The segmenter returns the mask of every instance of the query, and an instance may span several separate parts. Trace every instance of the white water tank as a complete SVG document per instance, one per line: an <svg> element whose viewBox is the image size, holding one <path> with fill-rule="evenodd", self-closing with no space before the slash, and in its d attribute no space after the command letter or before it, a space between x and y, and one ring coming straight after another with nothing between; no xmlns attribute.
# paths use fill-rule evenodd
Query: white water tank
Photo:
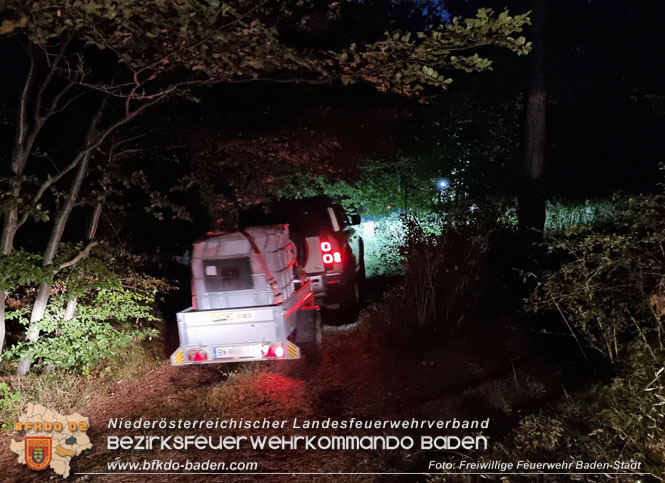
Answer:
<svg viewBox="0 0 665 483"><path fill-rule="evenodd" d="M272 225L259 227L249 227L242 232L238 231L218 234L194 244L192 256L192 303L194 310L222 309L271 305L281 302L293 293L296 256L295 247L289 238L288 225ZM265 261L265 265L275 281L275 290L270 286L261 255ZM252 239L261 256L255 250L247 237Z"/></svg>

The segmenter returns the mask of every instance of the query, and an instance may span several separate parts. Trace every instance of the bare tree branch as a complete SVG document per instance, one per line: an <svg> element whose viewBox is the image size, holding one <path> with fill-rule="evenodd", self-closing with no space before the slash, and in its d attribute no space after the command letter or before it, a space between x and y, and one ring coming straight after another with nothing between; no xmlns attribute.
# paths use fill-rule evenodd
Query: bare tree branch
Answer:
<svg viewBox="0 0 665 483"><path fill-rule="evenodd" d="M72 103L83 96L89 93L89 92L84 91L70 97L67 101L60 106L53 110L53 112L50 112L49 115L50 116L61 113L62 112Z"/></svg>
<svg viewBox="0 0 665 483"><path fill-rule="evenodd" d="M48 117L42 117L41 112L41 106L44 92L51 81L58 67L73 36L73 33L70 33L61 44L52 63L50 63L49 68L44 79L40 85L35 95L35 118L42 123ZM53 104L57 103L58 98L53 101L49 110L52 110ZM48 54L45 50L45 54L48 64Z"/></svg>
<svg viewBox="0 0 665 483"><path fill-rule="evenodd" d="M53 114L62 110L61 108L58 108L58 104L63 97L74 85L74 83L70 81L55 95L52 101L49 106L45 115L41 116L38 111L36 112L37 120L37 124L41 127L45 121L49 119ZM70 103L66 101L65 106Z"/></svg>
<svg viewBox="0 0 665 483"><path fill-rule="evenodd" d="M180 83L165 91L158 97L156 97L137 108L128 115L120 119L99 133L96 140L84 146L78 153L70 163L53 176L44 181L31 201L32 206L36 205L47 190L78 165L87 154L101 145L107 137L117 129L131 121L137 117L150 107L157 103L184 83ZM23 225L27 220L30 213L26 211L21 218L19 222L19 227ZM105 106L106 99L103 103Z"/></svg>
<svg viewBox="0 0 665 483"><path fill-rule="evenodd" d="M25 149L25 141L28 135L29 128L27 120L28 100L33 82L35 71L35 61L29 46L25 49L29 59L29 70L22 90L20 96L16 128L16 134L12 154L11 165L12 171L16 174L21 174L25 163L22 156L18 155Z"/></svg>
<svg viewBox="0 0 665 483"><path fill-rule="evenodd" d="M76 264L82 260L88 257L92 248L99 243L95 241L92 241L79 253L71 260L60 265L56 271L59 271L65 268L72 266Z"/></svg>
<svg viewBox="0 0 665 483"><path fill-rule="evenodd" d="M70 163L53 176L47 179L40 187L37 192L33 197L30 205L35 206L39 201L43 195L49 188L60 180L64 176L78 165L97 145L90 146L86 144L86 147L82 148ZM107 101L106 97L102 102L97 112L90 122L88 129L87 140L91 136L94 130L96 131L98 124L103 114ZM26 210L21 217L18 223L18 227L22 226L27 220L29 216L29 211ZM101 144L103 140L98 143Z"/></svg>

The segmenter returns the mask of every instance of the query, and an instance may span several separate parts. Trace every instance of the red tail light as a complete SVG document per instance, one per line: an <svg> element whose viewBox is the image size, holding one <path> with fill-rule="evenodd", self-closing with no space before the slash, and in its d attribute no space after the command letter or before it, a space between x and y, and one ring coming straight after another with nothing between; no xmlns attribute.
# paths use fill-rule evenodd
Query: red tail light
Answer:
<svg viewBox="0 0 665 483"><path fill-rule="evenodd" d="M334 259L334 254L330 253L332 249L332 244L328 241L320 241L320 247L322 254L322 260L325 266L333 263Z"/></svg>
<svg viewBox="0 0 665 483"><path fill-rule="evenodd" d="M204 361L208 360L208 355L207 351L201 350L191 350L187 352L187 356L189 361Z"/></svg>
<svg viewBox="0 0 665 483"><path fill-rule="evenodd" d="M332 251L333 249L332 244L328 241L321 241L320 244L320 248L322 252L322 260L325 265L329 265L335 263L342 263L342 257L341 252L336 251Z"/></svg>
<svg viewBox="0 0 665 483"><path fill-rule="evenodd" d="M274 344L272 345L264 344L261 349L262 357L270 358L274 357L276 358L280 358L284 356L284 347L280 344Z"/></svg>

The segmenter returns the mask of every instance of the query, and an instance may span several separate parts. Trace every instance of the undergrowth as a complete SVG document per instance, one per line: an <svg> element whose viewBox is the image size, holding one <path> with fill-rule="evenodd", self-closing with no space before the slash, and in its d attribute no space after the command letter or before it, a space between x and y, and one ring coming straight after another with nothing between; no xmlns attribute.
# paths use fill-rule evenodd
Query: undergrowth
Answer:
<svg viewBox="0 0 665 483"><path fill-rule="evenodd" d="M83 410L92 397L103 393L119 381L137 379L162 363L162 355L163 348L160 342L153 341L147 344L132 344L125 348L121 356L106 359L95 367L90 374L84 375L58 369L35 371L22 378L14 377L8 364L3 368L4 376L0 378L0 421L3 427L11 427L28 403L37 403L59 412L66 413Z"/></svg>

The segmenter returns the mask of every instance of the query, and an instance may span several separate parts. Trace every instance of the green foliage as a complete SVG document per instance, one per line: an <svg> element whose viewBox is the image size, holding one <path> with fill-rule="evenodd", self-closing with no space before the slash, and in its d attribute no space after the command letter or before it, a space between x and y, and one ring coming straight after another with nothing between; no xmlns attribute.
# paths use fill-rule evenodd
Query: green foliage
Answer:
<svg viewBox="0 0 665 483"><path fill-rule="evenodd" d="M527 301L527 309L533 311L552 310L558 312L577 332L582 334L587 344L597 349L613 362L625 352L628 343L637 338L662 348L661 319L663 313L659 312L663 295L662 281L665 274L665 195L626 198L617 202L617 220L615 229L606 229L587 226L574 226L560 237L552 239L548 245L549 251L565 258L561 266L538 277L538 286Z"/></svg>
<svg viewBox="0 0 665 483"><path fill-rule="evenodd" d="M21 192L20 186L29 186L33 188L39 186L39 181L37 176L23 176L9 177L0 177L0 210L3 211L7 209L15 208L26 215L28 218L38 222L45 222L49 220L49 211L45 209L41 203L33 203L30 198Z"/></svg>
<svg viewBox="0 0 665 483"><path fill-rule="evenodd" d="M318 63L279 43L274 22L269 22L277 6L272 2L257 3L245 0L221 3L216 0L194 1L77 0L29 2L14 0L5 3L2 12L6 18L0 27L0 35L21 31L36 45L46 48L53 40L72 35L89 45L111 52L136 75L135 83L144 87L167 73L173 73L184 67L192 72L201 72L218 79L253 79L266 72L310 69L321 70Z"/></svg>
<svg viewBox="0 0 665 483"><path fill-rule="evenodd" d="M55 278L56 282L65 288L70 297L80 297L90 290L103 288L112 289L120 289L121 281L117 272L122 256L107 243L100 243L91 250L90 256L83 258L74 265L58 271ZM58 267L62 264L71 260L84 249L84 243L61 243L57 255L54 261L54 266Z"/></svg>
<svg viewBox="0 0 665 483"><path fill-rule="evenodd" d="M391 91L409 95L422 95L427 87L445 88L453 79L442 73L448 70L460 70L466 72L478 72L491 69L492 61L476 53L467 54L471 50L486 46L496 46L508 49L519 55L527 54L531 49L531 44L522 36L518 36L530 22L528 14L511 16L506 10L497 15L492 9L479 9L475 18L459 19L455 18L451 23L422 32L386 33L386 39L361 47L353 45L339 56L338 60L344 72L341 81L348 83L362 80L372 83L381 91Z"/></svg>
<svg viewBox="0 0 665 483"><path fill-rule="evenodd" d="M665 401L665 385L662 380L665 373L665 359L661 352L655 361L649 350L640 343L631 344L632 355L618 376L609 384L596 384L582 392L567 398L562 402L539 413L527 416L520 421L519 425L503 443L496 445L491 457L502 458L509 460L551 461L555 462L565 460L613 462L619 460L631 460L643 462L640 470L658 475L664 474L662 456L665 449L665 417L662 412L662 406Z"/></svg>
<svg viewBox="0 0 665 483"><path fill-rule="evenodd" d="M357 229L364 240L364 257L366 272L368 277L383 276L394 276L403 274L405 265L404 248L408 241L407 228L405 221L407 217L403 214L393 213L389 215L376 216L371 219L362 222ZM417 213L411 212L407 218L417 220L419 227L427 233L434 235L441 234L441 217L431 213Z"/></svg>
<svg viewBox="0 0 665 483"><path fill-rule="evenodd" d="M325 176L314 176L301 172L284 178L279 188L274 194L279 198L300 198L325 194L339 200L346 210L362 209L363 213L370 216L387 214L407 208L413 211L430 211L434 208L438 192L435 181L440 174L437 165L424 158L401 157L396 159L379 161L371 160L366 161L358 169L358 176L351 180L331 179Z"/></svg>
<svg viewBox="0 0 665 483"><path fill-rule="evenodd" d="M391 307L389 325L399 334L413 338L450 335L455 332L471 313L479 301L480 292L479 285L485 265L485 256L489 247L489 240L492 229L471 222L463 223L461 217L467 215L439 217L437 224L424 224L413 215L404 215L405 239L399 251L403 264L404 276L399 285L393 288L385 302Z"/></svg>
<svg viewBox="0 0 665 483"><path fill-rule="evenodd" d="M0 35L21 31L35 44L44 48L55 39L71 35L102 50L109 50L134 73L134 84L127 87L146 89L148 85L183 67L194 73L201 73L218 80L248 80L262 78L267 73L277 74L310 72L325 78L340 75L343 83L369 82L381 89L412 95L421 93L426 85L445 88L453 79L443 75L444 70L481 71L491 68L491 60L468 50L490 45L506 48L520 55L528 53L532 45L522 36L517 36L529 22L528 14L511 16L506 10L495 16L493 9L480 9L475 17L462 20L455 18L452 23L420 32L386 32L386 39L364 46L352 45L341 53L321 52L314 55L285 46L279 39L276 20L281 12L289 9L288 3L237 0L225 3L214 0L137 2L133 0L77 0L30 2L11 0L0 12L5 18L0 26Z"/></svg>
<svg viewBox="0 0 665 483"><path fill-rule="evenodd" d="M583 203L569 203L558 200L558 201L547 201L545 229L548 234L555 232L564 232L576 225L593 225L611 224L615 219L615 206L613 202L608 200L587 200Z"/></svg>
<svg viewBox="0 0 665 483"><path fill-rule="evenodd" d="M404 262L400 248L404 245L406 238L405 229L402 216L396 215L377 217L371 222L361 223L364 246L364 258L367 276L395 276L403 273Z"/></svg>
<svg viewBox="0 0 665 483"><path fill-rule="evenodd" d="M41 256L21 249L13 251L10 255L0 255L0 291L14 291L22 287L33 284L44 282L50 279L51 273L41 268Z"/></svg>
<svg viewBox="0 0 665 483"><path fill-rule="evenodd" d="M662 324L665 319L665 195L652 195L616 199L613 212L613 226L573 226L564 233L550 239L548 245L550 252L563 259L561 265L539 276L537 286L526 302L526 309L533 311L554 311L569 324L570 330L581 336L580 344L595 348L613 363L616 376L609 384L599 383L567 398L556 406L524 419L505 444L498 445L495 456L543 461L579 460L613 462L617 460L642 461L641 471L663 474L663 454L665 450L665 416L661 410L665 400L665 348L663 344Z"/></svg>
<svg viewBox="0 0 665 483"><path fill-rule="evenodd" d="M75 264L64 269L60 270L60 265L71 260L84 249L84 243L62 243L52 267L42 268L42 256L23 249L17 249L8 255L0 255L0 290L14 292L22 288L56 280L61 284L65 284L70 296L78 296L93 288L109 287L118 287L120 282L113 269L118 263L117 254L106 244L102 243L95 246L92 251L91 255L82 259Z"/></svg>
<svg viewBox="0 0 665 483"><path fill-rule="evenodd" d="M149 343L131 344L122 349L118 356L105 359L89 374L79 374L70 370L51 368L43 371L30 373L16 384L17 391L4 391L0 382L0 399L5 392L6 407L0 403L0 421L10 422L19 413L22 406L29 402L36 402L59 412L68 413L83 410L89 403L91 397L98 396L108 390L113 391L119 381L134 380L144 375L162 363L163 348L158 340Z"/></svg>
<svg viewBox="0 0 665 483"><path fill-rule="evenodd" d="M4 356L9 359L19 359L27 357L43 366L53 366L61 369L77 371L87 374L103 359L119 355L118 350L127 346L158 335L156 329L137 327L137 323L158 320L152 314L152 306L148 304L155 299L143 294L137 294L125 289L115 290L101 289L89 301L78 305L76 315L70 320L65 319L64 297L54 297L38 325L41 332L40 338L35 342L28 341L20 342L7 351ZM19 322L26 326L30 323L27 314L16 311L9 314L8 318L19 318Z"/></svg>
<svg viewBox="0 0 665 483"><path fill-rule="evenodd" d="M386 32L386 39L366 45L353 45L340 51L293 48L280 38L278 26L285 18L298 25L296 11L308 9L302 2L255 2L243 0L221 3L216 0L194 1L77 0L30 2L10 0L0 7L0 35L21 35L56 60L63 56L69 67L60 67L57 74L75 82L76 89L106 92L126 101L118 128L149 106L177 93L198 102L192 93L194 87L221 82L239 83L266 80L322 83L336 80L345 83L369 82L378 88L408 95L421 95L426 86L443 88L453 81L441 72L452 70L474 72L491 69L491 60L473 51L486 46L506 48L520 55L527 53L531 46L519 33L529 22L528 14L511 16L507 11L496 14L490 9L481 9L473 19L455 19L449 24L429 27L422 32ZM194 175L202 197L214 219L221 219L242 204L262 201L270 180L281 175L281 166L298 158L297 152L307 152L313 159L320 152L337 148L335 140L305 149L294 148L292 143L268 139L260 177L255 174L256 156L249 164L243 159L223 159L225 170L233 173L223 179L232 193L223 196L215 189L220 185L213 175ZM401 187L390 200L380 200L372 210L404 204L419 210L430 192L421 183L400 179ZM169 212L186 219L188 213L156 191L152 191L148 210L160 217ZM119 65L108 79L88 61L92 47L114 55ZM375 178L362 180L360 188L367 192L386 180L382 172ZM339 19L339 2L333 2L323 9L328 19ZM420 20L431 19L431 8L414 1L411 9L420 10ZM19 211L23 215L35 210L34 218L42 211L35 198ZM15 190L12 199L31 199L23 190ZM219 174L220 170L215 164L210 170ZM95 78L93 85L86 76ZM117 128L111 123L110 132Z"/></svg>
<svg viewBox="0 0 665 483"><path fill-rule="evenodd" d="M50 301L43 318L38 324L41 333L39 340L18 342L3 354L4 358L12 360L26 357L43 366L51 366L65 370L88 374L103 359L117 356L120 348L154 337L159 333L152 327L158 319L153 313L156 297L170 288L164 281L126 269L129 262L126 254L112 250L108 246L100 245L90 256L56 274ZM29 307L8 311L7 319L28 327L30 316ZM80 247L66 244L58 259L68 259L71 253L78 253ZM77 303L74 317L66 321L65 312L67 303L76 298Z"/></svg>
<svg viewBox="0 0 665 483"><path fill-rule="evenodd" d="M11 428L13 419L18 415L18 411L17 407L20 400L20 394L13 391L6 382L0 382L0 423L1 421L0 429L7 430Z"/></svg>
<svg viewBox="0 0 665 483"><path fill-rule="evenodd" d="M527 454L532 457L535 455L546 453L558 449L565 431L562 422L557 418L545 415L532 414L527 416L520 421L513 440L516 450L523 454Z"/></svg>

